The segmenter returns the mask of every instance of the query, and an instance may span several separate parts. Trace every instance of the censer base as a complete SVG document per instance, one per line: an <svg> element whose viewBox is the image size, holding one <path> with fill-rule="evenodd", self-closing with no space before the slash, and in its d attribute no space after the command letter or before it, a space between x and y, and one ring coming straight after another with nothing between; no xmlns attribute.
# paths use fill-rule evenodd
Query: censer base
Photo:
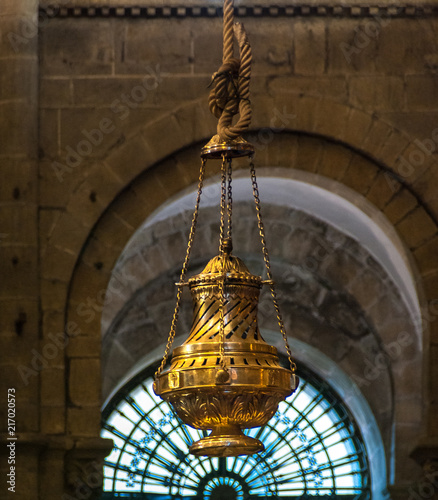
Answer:
<svg viewBox="0 0 438 500"><path fill-rule="evenodd" d="M194 455L200 456L223 457L245 455L250 455L264 450L264 445L260 440L247 436L242 432L239 426L228 426L214 429L210 435L196 442L190 446L189 451Z"/></svg>

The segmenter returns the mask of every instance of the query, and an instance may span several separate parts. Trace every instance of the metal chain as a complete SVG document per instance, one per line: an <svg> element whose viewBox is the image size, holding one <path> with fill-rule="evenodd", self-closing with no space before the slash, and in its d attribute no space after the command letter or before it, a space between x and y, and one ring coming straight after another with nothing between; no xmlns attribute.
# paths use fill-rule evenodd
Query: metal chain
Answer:
<svg viewBox="0 0 438 500"><path fill-rule="evenodd" d="M226 191L227 160L225 153L223 155L221 169L221 202L220 239L221 272L221 276L218 279L218 289L220 300L220 321L219 325L220 347L220 362L221 366L224 370L226 369L225 362L225 349L224 345L225 341L225 320L224 315L225 299L224 295L225 291L225 284L226 272L224 264L224 241L225 219Z"/></svg>
<svg viewBox="0 0 438 500"><path fill-rule="evenodd" d="M220 212L220 227L219 248L219 252L220 256L223 256L223 252L225 229L225 220L226 198L226 155L224 154L222 159L221 172L221 189Z"/></svg>
<svg viewBox="0 0 438 500"><path fill-rule="evenodd" d="M228 166L227 173L228 181L227 204L227 220L228 224L227 229L227 236L230 240L232 237L232 162L230 157L228 160Z"/></svg>
<svg viewBox="0 0 438 500"><path fill-rule="evenodd" d="M225 314L224 310L225 306L225 280L226 276L224 268L222 264L222 274L218 280L218 290L220 298L220 319L219 330L220 340L219 344L220 352L220 364L222 369L226 370L225 355Z"/></svg>
<svg viewBox="0 0 438 500"><path fill-rule="evenodd" d="M198 183L196 202L191 224L186 254L180 276L179 283L177 284L178 288L176 303L169 334L163 358L161 363L155 374L155 379L160 375L166 365L175 336L181 302L182 294L185 283L185 277L189 263L191 251L195 235L203 184L205 173L206 159L202 159Z"/></svg>
<svg viewBox="0 0 438 500"><path fill-rule="evenodd" d="M296 365L292 359L292 353L289 345L285 328L278 302L271 270L270 260L266 244L264 224L263 223L261 209L259 193L254 163L250 162L250 168L252 185L257 215L259 234L261 239L263 255L264 260L270 287L271 295L276 313L278 323L284 342L290 366L292 373L295 373L296 369Z"/></svg>

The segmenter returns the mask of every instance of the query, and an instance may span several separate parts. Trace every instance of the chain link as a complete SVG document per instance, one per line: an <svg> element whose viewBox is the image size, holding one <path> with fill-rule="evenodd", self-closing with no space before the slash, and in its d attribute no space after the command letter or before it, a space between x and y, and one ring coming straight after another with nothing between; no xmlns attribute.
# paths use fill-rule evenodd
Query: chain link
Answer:
<svg viewBox="0 0 438 500"><path fill-rule="evenodd" d="M257 215L259 234L261 239L263 255L269 283L271 295L276 313L278 323L284 342L290 366L292 373L295 373L296 369L296 365L292 359L292 353L288 341L287 336L279 306L273 280L269 256L266 243L264 226L262 218L260 199L254 163L250 162L250 168L252 185Z"/></svg>
<svg viewBox="0 0 438 500"><path fill-rule="evenodd" d="M224 310L225 306L225 280L226 276L224 263L224 243L225 221L226 195L227 160L225 153L222 158L221 173L221 208L220 235L221 274L218 278L218 289L220 300L220 317L219 330L220 342L219 340L220 348L220 363L222 368L226 371L225 358L225 332L224 334L225 326Z"/></svg>
<svg viewBox="0 0 438 500"><path fill-rule="evenodd" d="M232 161L230 157L228 160L227 179L228 183L227 202L227 217L228 229L227 236L230 240L232 237Z"/></svg>
<svg viewBox="0 0 438 500"><path fill-rule="evenodd" d="M183 290L185 283L185 277L189 264L191 251L195 235L203 184L205 175L206 159L202 159L198 183L197 195L196 200L195 207L192 219L188 242L185 259L182 268L178 285L178 289L175 308L173 316L170 330L163 358L161 363L155 374L155 379L160 375L166 365L175 336Z"/></svg>
<svg viewBox="0 0 438 500"><path fill-rule="evenodd" d="M221 169L221 189L220 212L220 227L219 248L219 252L220 256L223 256L224 248L225 224L226 197L227 192L226 191L226 156L227 155L223 154Z"/></svg>
<svg viewBox="0 0 438 500"><path fill-rule="evenodd" d="M226 278L224 267L223 270L222 276L219 277L218 284L218 290L220 298L220 323L219 328L220 340L219 344L220 352L220 364L222 369L226 370L225 353L225 315L224 311L225 305L225 276Z"/></svg>
<svg viewBox="0 0 438 500"><path fill-rule="evenodd" d="M224 346L225 340L225 272L223 256L224 252L225 212L227 208L228 226L228 237L231 237L232 192L231 183L232 166L231 161L226 159L224 154L221 169L221 211L220 234L220 251L222 266L222 275L218 281L218 289L221 302L220 311L220 357L221 367L226 370ZM203 159L201 165L196 202L192 220L186 254L180 276L175 308L163 359L155 375L155 379L161 374L167 362L175 336L182 295L192 247L195 235L206 165L206 159ZM280 310L273 280L269 256L267 248L258 187L254 163L251 162L250 167L253 192L256 208L259 232L261 240L263 255L272 298L277 317L278 323L285 345L291 370L295 374L296 366L292 359L292 355ZM226 187L228 176L228 194Z"/></svg>

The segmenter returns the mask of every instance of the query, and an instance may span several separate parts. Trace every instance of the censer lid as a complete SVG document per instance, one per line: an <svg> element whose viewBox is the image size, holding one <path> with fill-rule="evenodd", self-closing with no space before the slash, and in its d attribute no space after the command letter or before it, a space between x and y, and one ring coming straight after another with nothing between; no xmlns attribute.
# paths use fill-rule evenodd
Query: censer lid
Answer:
<svg viewBox="0 0 438 500"><path fill-rule="evenodd" d="M225 274L228 282L248 284L260 287L262 280L260 276L251 274L244 262L238 257L231 255L232 245L229 239L224 241L224 251L222 255L216 256L210 260L202 272L190 278L188 282L191 288L199 285L203 285L217 282L219 278Z"/></svg>

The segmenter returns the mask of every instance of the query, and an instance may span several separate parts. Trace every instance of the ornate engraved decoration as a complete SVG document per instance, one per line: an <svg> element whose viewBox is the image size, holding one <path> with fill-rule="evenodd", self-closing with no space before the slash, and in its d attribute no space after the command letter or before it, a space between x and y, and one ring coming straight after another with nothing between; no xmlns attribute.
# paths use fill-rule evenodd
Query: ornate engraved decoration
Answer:
<svg viewBox="0 0 438 500"><path fill-rule="evenodd" d="M222 426L225 419L231 425L236 425L242 428L250 428L264 425L276 412L279 402L284 399L283 394L262 393L236 392L234 395L213 392L209 395L204 392L194 393L188 393L172 396L168 400L184 422L196 428L206 430Z"/></svg>

